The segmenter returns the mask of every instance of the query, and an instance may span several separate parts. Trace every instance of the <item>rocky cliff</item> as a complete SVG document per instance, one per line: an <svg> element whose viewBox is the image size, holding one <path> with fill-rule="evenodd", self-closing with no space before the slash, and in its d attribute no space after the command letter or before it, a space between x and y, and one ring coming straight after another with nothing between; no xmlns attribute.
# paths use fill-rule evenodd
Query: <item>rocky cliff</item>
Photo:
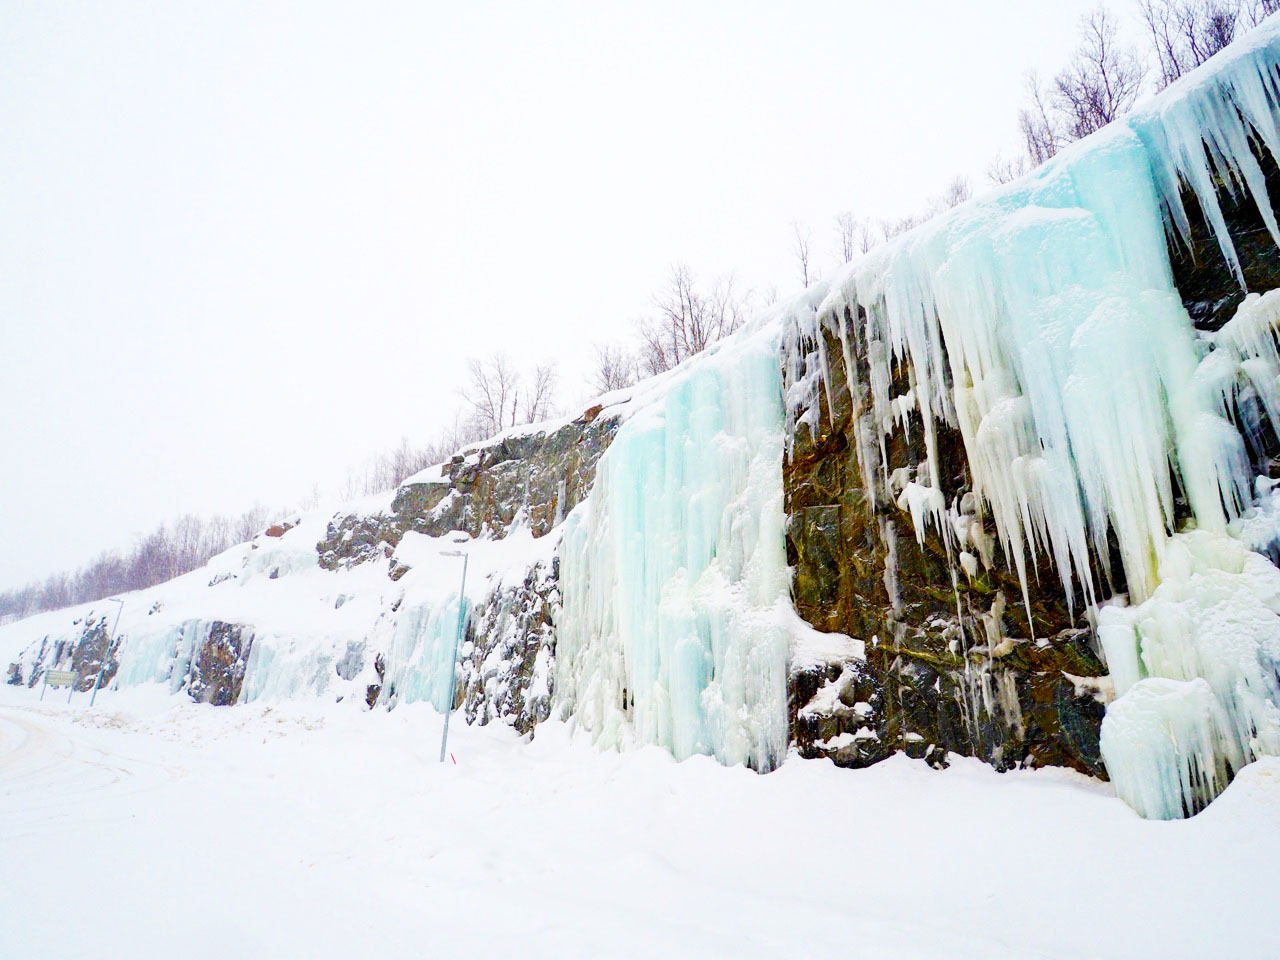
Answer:
<svg viewBox="0 0 1280 960"><path fill-rule="evenodd" d="M839 339L828 329L823 333L833 389L823 395L816 429L801 421L785 468L788 558L795 570L794 601L799 614L818 629L864 639L866 657L806 666L791 675L790 705L795 745L804 756L828 756L839 765L856 767L874 763L899 750L940 763L949 752L978 756L1000 768L1027 763L1066 765L1097 776L1104 773L1097 741L1109 684L1079 597L1071 607L1054 572L1041 571L1026 600L988 519L976 516L972 483L958 430L943 430L936 439L946 502L955 506L954 523L964 530L965 559L932 527L915 524L903 491L926 463L923 426L913 411L883 443L861 444L867 464L860 464L858 431L868 432L869 396L851 394L848 384L871 382L865 355L850 358L860 369L847 378ZM831 321L853 327L859 319L848 309ZM911 389L903 376L892 387L899 396Z"/></svg>

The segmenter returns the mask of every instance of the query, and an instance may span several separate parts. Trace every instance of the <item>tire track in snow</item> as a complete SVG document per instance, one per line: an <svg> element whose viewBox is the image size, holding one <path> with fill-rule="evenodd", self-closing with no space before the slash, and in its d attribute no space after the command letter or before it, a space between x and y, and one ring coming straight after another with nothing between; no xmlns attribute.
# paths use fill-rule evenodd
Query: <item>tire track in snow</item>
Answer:
<svg viewBox="0 0 1280 960"><path fill-rule="evenodd" d="M153 774L159 772L155 765L129 757L113 754L67 735L56 728L57 720L42 717L27 710L0 707L0 838L15 839L48 829L49 824L75 816L82 821L87 798L105 794L126 795L153 788L163 776L144 776L140 782L136 776L140 770ZM104 821L119 818L104 815Z"/></svg>

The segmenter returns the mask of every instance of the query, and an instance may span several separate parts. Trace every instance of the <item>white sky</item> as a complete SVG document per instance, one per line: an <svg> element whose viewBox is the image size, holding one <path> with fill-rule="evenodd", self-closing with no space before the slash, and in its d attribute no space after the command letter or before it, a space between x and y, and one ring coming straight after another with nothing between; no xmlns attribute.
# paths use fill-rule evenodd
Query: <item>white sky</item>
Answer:
<svg viewBox="0 0 1280 960"><path fill-rule="evenodd" d="M731 269L746 286L795 288L791 222L810 224L821 267L833 263L837 211L887 219L919 210L958 173L980 187L991 155L1016 151L1016 117L1025 70L1057 71L1076 45L1076 22L1092 2L566 3L26 3L8 0L0 12L0 590L75 566L184 511L210 513L300 501L315 484L336 489L349 466L401 439L428 440L456 410L467 358L502 348L521 363L559 358L562 401L578 401L592 342L625 339L676 260L708 278Z"/></svg>

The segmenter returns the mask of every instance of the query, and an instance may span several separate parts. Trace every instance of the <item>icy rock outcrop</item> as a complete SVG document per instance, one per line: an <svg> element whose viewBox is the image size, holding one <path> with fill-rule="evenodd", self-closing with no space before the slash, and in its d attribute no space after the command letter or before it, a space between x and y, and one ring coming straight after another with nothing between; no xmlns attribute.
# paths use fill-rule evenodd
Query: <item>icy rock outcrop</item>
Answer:
<svg viewBox="0 0 1280 960"><path fill-rule="evenodd" d="M843 355L838 339L825 335L832 386L820 395L821 417L798 425L785 466L788 559L795 571L793 596L798 613L816 627L865 639L865 660L798 665L792 672L790 703L793 739L803 756L828 756L842 766L866 766L898 750L942 764L948 752L977 756L1000 768L1023 764L1068 766L1095 775L1105 774L1097 737L1103 714L1106 669L1095 650L1088 625L1072 617L1060 582L1049 573L1031 585L1029 620L1016 573L1003 561L989 520L959 509L949 523L966 527L965 550L984 558L970 574L934 524L916 528L908 504L897 505L907 476L919 476L927 456L918 411L910 411L898 429L872 448L884 460L871 475L875 488L867 491L857 455L858 431L868 427L855 413L871 408L866 390L854 397L848 384L867 384L872 371L864 351ZM940 425L935 441L946 502L972 507L971 487L960 431ZM899 370L889 386L901 395L911 386L905 370ZM844 375L846 361L858 366L854 377ZM829 696L833 683L842 687L839 699Z"/></svg>
<svg viewBox="0 0 1280 960"><path fill-rule="evenodd" d="M867 639L867 662L898 694L881 698L882 709L905 716L902 679L937 710L933 731L945 749L982 747L967 716L999 718L998 737L1039 763L1069 742L1062 722L1075 715L1096 759L1093 726L1078 708L1058 715L1058 729L1034 731L1027 708L1046 703L1044 684L1074 690L1073 707L1109 695L1093 650L1072 641L1099 600L1124 592L1134 604L1165 602L1170 574L1157 566L1182 527L1223 538L1255 512L1255 476L1273 469L1280 408L1275 313L1255 298L1221 325L1240 295L1178 290L1186 250L1204 255L1206 242L1237 286L1274 275L1280 228L1273 206L1280 138L1280 23L1275 18L1132 115L1066 150L1026 178L966 204L856 261L830 285L817 309L792 311L793 338L786 357L788 410L793 422L792 551L800 565L796 603L812 618L836 613L834 626ZM1263 716L1275 708L1274 684L1254 678L1257 700L1246 723L1210 724L1200 682L1194 696L1123 694L1106 721L1107 768L1118 783L1145 777L1158 728L1212 742L1211 758L1185 762L1167 790L1122 790L1128 797L1178 795L1180 810L1193 810L1224 783L1218 761L1269 750ZM1230 695L1213 678L1208 606L1193 611L1180 648L1185 682L1203 680L1230 719ZM1238 653L1274 679L1271 624L1254 631ZM1229 604L1237 614L1253 602L1233 573ZM876 599L869 617L839 600L844 593ZM1173 679L1173 664L1152 665L1145 640L1141 652L1153 675ZM978 680L982 696L953 696L949 688ZM804 462L846 455L849 468ZM833 557L858 556L849 575ZM897 739L927 739L929 732L906 730ZM1173 807L1144 808L1146 815L1166 816ZM798 723L815 712L800 704Z"/></svg>
<svg viewBox="0 0 1280 960"><path fill-rule="evenodd" d="M82 619L77 619L71 632L62 636L45 636L27 648L22 657L9 665L8 684L36 686L45 670L75 671L80 677L75 689L83 692L93 688L101 669L103 685L113 681L119 668L118 654L120 649L120 639L109 646L109 624L107 615L94 615L91 611Z"/></svg>
<svg viewBox="0 0 1280 960"><path fill-rule="evenodd" d="M627 397L618 394L611 408L592 407L574 421L527 429L467 448L448 463L409 479L399 490L360 502L330 521L320 514L298 516L210 561L207 568L127 598L106 680L108 686L156 683L214 705L315 696L385 707L423 700L445 709L450 671L459 675L455 699L475 722L501 721L525 733L550 714L555 645L554 620L559 603L555 555L563 513L580 503L591 486L596 462L614 434ZM87 611L44 614L37 622L48 628L9 669L9 683L34 683L44 668L76 668L93 683L106 639L103 617L89 604ZM464 604L458 602L463 550L471 563ZM468 633L460 661L450 663L458 638L460 612Z"/></svg>
<svg viewBox="0 0 1280 960"><path fill-rule="evenodd" d="M193 700L218 706L234 704L239 700L253 641L253 631L241 625L216 621L211 623L193 655L186 687L188 693Z"/></svg>
<svg viewBox="0 0 1280 960"><path fill-rule="evenodd" d="M557 563L536 563L521 583L492 592L471 614L460 667L460 694L468 722L484 724L498 720L525 734L551 715L555 650L555 625L560 608Z"/></svg>
<svg viewBox="0 0 1280 960"><path fill-rule="evenodd" d="M596 461L608 446L619 423L617 411L604 412L596 405L573 421L547 431L536 429L465 448L440 468L409 479L397 489L389 511L371 514L343 513L330 522L324 539L317 546L321 568L333 570L389 557L406 532L412 531L438 537L459 529L473 536L503 537L519 517L537 538L546 534L584 498L593 480Z"/></svg>
<svg viewBox="0 0 1280 960"><path fill-rule="evenodd" d="M226 706L238 702L253 638L250 628L217 620L207 621L193 620L181 623L174 629L155 630L132 645L130 635L122 631L116 636L101 679L104 689L120 679L132 682L155 680L167 683L174 693L184 689L194 701ZM10 683L36 685L44 670L72 670L79 674L78 690L87 691L95 685L107 647L110 615L88 615L79 631L55 640L47 637L28 649L26 656L10 666ZM158 641L164 648L154 659L146 648ZM153 661L160 663L158 675L148 668Z"/></svg>

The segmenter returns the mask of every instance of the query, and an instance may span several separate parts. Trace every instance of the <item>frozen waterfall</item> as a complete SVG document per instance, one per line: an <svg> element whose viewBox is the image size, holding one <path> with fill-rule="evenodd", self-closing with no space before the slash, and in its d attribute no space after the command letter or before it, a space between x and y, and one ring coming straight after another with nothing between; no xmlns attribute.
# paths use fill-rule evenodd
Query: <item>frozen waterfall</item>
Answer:
<svg viewBox="0 0 1280 960"><path fill-rule="evenodd" d="M562 615L558 625L556 689L562 713L572 716L603 745L659 743L680 759L699 753L768 771L782 761L788 742L785 693L789 632L796 620L789 603L789 572L785 560L782 472L784 418L776 327L765 327L725 342L670 373L656 396L632 401L644 406L623 425L599 463L593 494L566 521L561 550Z"/></svg>
<svg viewBox="0 0 1280 960"><path fill-rule="evenodd" d="M1004 554L1025 586L1042 558L1056 571L1068 596L1091 608L1115 589L1104 572L1120 561L1132 609L1113 605L1102 612L1102 636L1122 697L1111 706L1104 727L1104 759L1120 794L1147 817L1183 816L1218 793L1230 772L1258 754L1280 750L1276 682L1280 572L1230 537L1258 514L1250 452L1261 423L1276 429L1280 402L1276 303L1254 296L1218 335L1197 333L1174 286L1167 243L1190 245L1183 189L1192 192L1234 276L1244 276L1215 191L1252 198L1276 244L1280 238L1257 151L1280 157L1280 19L1274 18L1127 118L1072 146L1028 176L925 224L855 262L835 281L817 313L792 319L787 408L797 423L818 416L820 389L831 389L823 332L841 345L853 395L871 398L860 419L856 454L869 490L883 462L883 438L905 427L905 411L919 411L928 456L902 494L918 529L932 523L949 549L967 550L971 510L944 498L934 438L942 424L962 435L979 514L991 517ZM1173 538L1184 496L1194 533ZM895 370L909 373L910 390L890 396Z"/></svg>

